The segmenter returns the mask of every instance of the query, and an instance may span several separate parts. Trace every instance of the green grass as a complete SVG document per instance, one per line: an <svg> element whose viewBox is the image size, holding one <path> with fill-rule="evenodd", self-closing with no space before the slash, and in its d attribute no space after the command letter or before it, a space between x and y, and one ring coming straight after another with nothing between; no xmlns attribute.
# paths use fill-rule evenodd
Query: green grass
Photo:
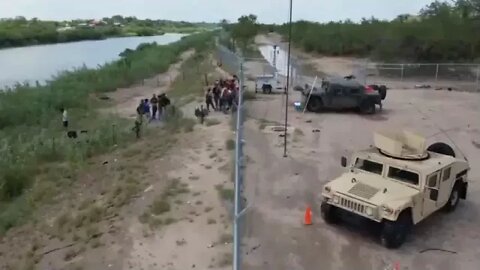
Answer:
<svg viewBox="0 0 480 270"><path fill-rule="evenodd" d="M140 45L137 50L129 52L120 60L106 64L97 69L80 68L74 71L60 73L45 86L18 85L11 91L0 91L0 169L0 234L26 219L45 202L53 202L62 189L71 186L76 177L75 173L92 157L112 151L130 144L135 140L131 121L97 112L98 108L107 106L101 101L93 98L96 94L113 91L120 87L126 87L142 79L167 70L170 65L178 60L180 54L189 49L194 49L200 52L210 47L211 32L188 37L170 45ZM68 108L72 130L88 130L87 135L83 135L76 142L66 137L60 122L61 118L60 107ZM166 129L171 132L191 129L193 120L184 120L180 112L171 112ZM131 191L124 191L117 199L119 205L128 201ZM65 170L43 170L52 164L65 164ZM136 154L134 150L123 154L128 157ZM89 217L96 219L94 211Z"/></svg>

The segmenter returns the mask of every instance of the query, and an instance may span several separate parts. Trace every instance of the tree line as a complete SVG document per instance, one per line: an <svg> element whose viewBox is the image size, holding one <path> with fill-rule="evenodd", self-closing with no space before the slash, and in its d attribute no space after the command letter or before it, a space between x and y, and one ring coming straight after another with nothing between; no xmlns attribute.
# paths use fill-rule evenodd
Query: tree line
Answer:
<svg viewBox="0 0 480 270"><path fill-rule="evenodd" d="M368 57L383 61L444 62L462 61L471 62L480 60L480 8L480 0L457 0L453 2L444 2L436 1L423 8L416 16L403 14L392 20L380 20L375 18L363 19L359 23L348 20L336 22L322 23L303 21L294 22L292 26L292 43L305 51L334 56L353 56ZM224 20L220 23L224 29L226 34L220 41L231 49L236 47L245 48L252 43L255 36L260 32L278 32L286 39L288 35L288 24L279 25L267 24L259 24L255 15L241 16L235 24Z"/></svg>
<svg viewBox="0 0 480 270"><path fill-rule="evenodd" d="M389 21L372 18L363 20L359 23L355 23L349 20L337 22L319 23L304 21L295 22L292 26L292 44L308 52L313 52L325 55L340 56L361 56L370 57L386 61L411 61L420 62L463 61L480 61L480 8L480 0L459 0L452 3L436 1L430 4L421 10L418 16L400 15L393 20ZM273 25L263 26L264 30L277 31L287 38L288 32L288 23L278 26Z"/></svg>
<svg viewBox="0 0 480 270"><path fill-rule="evenodd" d="M185 32L192 33L210 27L208 24L195 24L181 21L177 22L162 20L152 20L148 19L142 20L135 17L123 17L119 15L115 15L110 18L104 18L93 26L89 26L90 20L76 20L59 22L57 21L42 21L35 18L28 20L23 17L19 17L11 19L0 19L0 48L16 47L40 44L58 43L85 40L96 40L118 36L146 36L159 35L168 32Z"/></svg>

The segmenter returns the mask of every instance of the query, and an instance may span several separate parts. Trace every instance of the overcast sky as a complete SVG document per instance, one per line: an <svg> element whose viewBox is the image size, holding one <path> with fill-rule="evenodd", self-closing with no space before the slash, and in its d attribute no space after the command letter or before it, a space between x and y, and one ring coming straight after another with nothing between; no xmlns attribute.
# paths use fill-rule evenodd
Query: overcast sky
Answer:
<svg viewBox="0 0 480 270"><path fill-rule="evenodd" d="M233 21L242 15L252 13L258 15L260 21L268 23L281 23L288 20L288 14L289 0L76 0L0 0L0 17L14 17L20 15L30 18L35 17L42 19L53 19L58 20L78 18L100 18L117 14L142 18L217 22L223 18ZM391 19L400 14L409 13L414 14L433 0L293 0L294 4L293 16L294 20L302 19L323 22L342 20L349 18L355 22L364 17L374 16L381 19Z"/></svg>

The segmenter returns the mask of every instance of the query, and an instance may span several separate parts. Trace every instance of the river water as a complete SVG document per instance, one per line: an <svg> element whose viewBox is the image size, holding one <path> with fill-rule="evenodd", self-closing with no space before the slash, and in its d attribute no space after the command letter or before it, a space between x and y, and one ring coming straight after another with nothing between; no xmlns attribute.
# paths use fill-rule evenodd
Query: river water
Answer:
<svg viewBox="0 0 480 270"><path fill-rule="evenodd" d="M112 38L104 40L92 41L86 41L34 46L6 49L0 50L0 89L13 85L17 82L24 82L35 83L36 81L43 82L50 79L60 71L69 70L85 65L90 68L95 68L105 63L118 59L121 52L128 48L135 49L139 44L155 42L162 45L171 43L179 40L185 34L170 33L161 36L141 37L132 37Z"/></svg>

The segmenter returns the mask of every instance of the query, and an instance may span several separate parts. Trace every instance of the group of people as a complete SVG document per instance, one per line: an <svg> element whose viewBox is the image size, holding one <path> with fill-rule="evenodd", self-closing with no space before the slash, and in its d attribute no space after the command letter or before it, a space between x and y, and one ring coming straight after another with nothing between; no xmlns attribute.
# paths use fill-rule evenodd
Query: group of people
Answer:
<svg viewBox="0 0 480 270"><path fill-rule="evenodd" d="M170 105L170 101L169 99L164 92L163 94L155 95L154 93L150 100L148 99L142 99L136 109L137 114L145 117L150 121L157 119L157 112L158 114L158 120L161 120L164 113L166 106Z"/></svg>
<svg viewBox="0 0 480 270"><path fill-rule="evenodd" d="M205 97L206 108L209 112L211 108L216 111L227 112L232 109L237 105L237 100L239 88L239 83L238 79L235 74L232 79L222 80L224 79L217 80L214 85L208 88Z"/></svg>
<svg viewBox="0 0 480 270"><path fill-rule="evenodd" d="M166 107L170 104L170 100L165 93L157 95L153 94L153 96L149 99L142 99L136 109L137 116L135 122L134 130L138 139L140 136L140 132L144 117L149 122L156 119L161 120L165 118Z"/></svg>

